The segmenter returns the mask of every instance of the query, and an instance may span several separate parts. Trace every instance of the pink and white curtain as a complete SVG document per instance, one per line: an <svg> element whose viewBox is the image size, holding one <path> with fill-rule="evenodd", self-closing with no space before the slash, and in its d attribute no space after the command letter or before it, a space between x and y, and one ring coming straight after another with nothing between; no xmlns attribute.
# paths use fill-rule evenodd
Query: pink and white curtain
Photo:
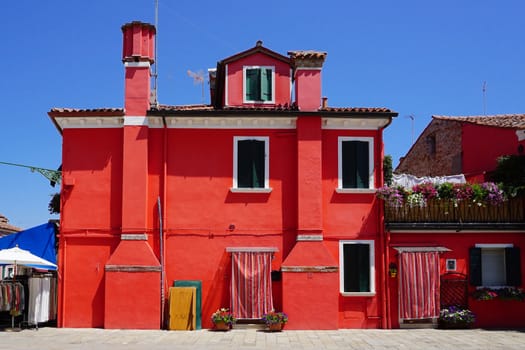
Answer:
<svg viewBox="0 0 525 350"><path fill-rule="evenodd" d="M266 313L273 309L273 305L271 275L271 268L272 252L232 252L232 267L231 290L231 310L236 318L241 319L259 319Z"/></svg>
<svg viewBox="0 0 525 350"><path fill-rule="evenodd" d="M438 317L440 309L440 296L439 291L440 287L439 256L439 252L435 251L429 252L404 252L400 254L400 319L421 319Z"/></svg>

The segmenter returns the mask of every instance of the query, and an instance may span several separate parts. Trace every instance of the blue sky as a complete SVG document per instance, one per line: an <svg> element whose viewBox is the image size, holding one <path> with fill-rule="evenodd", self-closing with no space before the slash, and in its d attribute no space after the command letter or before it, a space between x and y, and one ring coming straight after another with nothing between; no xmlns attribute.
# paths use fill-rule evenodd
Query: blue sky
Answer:
<svg viewBox="0 0 525 350"><path fill-rule="evenodd" d="M217 61L254 46L257 40L262 40L265 47L283 54L291 50L320 50L328 53L323 70L323 95L328 97L328 105L339 107L388 107L400 114L385 132L386 154L392 154L395 164L411 147L413 131L416 138L430 121L432 115L467 115L525 113L525 2L521 0L353 1L288 1L284 0L242 1L159 0L158 54L159 100L161 104L193 104L202 102L201 89L187 74L187 70L204 71L215 66ZM0 139L0 161L54 169L61 164L61 138L46 113L54 107L93 108L123 106L123 67L121 61L122 36L120 26L134 19L154 23L154 0L92 0L88 1L54 0L19 0L0 2L0 22L3 26L0 50L2 61L0 92L2 131ZM55 190L44 177L27 169L0 164L1 194L0 213L7 217L12 225L27 228L42 224L52 217L46 209L51 195ZM485 100L482 89L484 81L486 85Z"/></svg>

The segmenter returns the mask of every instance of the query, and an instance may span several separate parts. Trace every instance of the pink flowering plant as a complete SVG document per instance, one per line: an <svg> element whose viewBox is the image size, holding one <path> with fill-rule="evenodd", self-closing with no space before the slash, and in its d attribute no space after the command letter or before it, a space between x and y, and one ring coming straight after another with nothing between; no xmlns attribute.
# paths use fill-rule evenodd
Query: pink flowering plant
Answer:
<svg viewBox="0 0 525 350"><path fill-rule="evenodd" d="M211 318L213 323L215 324L219 322L223 322L231 326L232 325L236 322L234 315L230 312L228 308L221 308L212 314Z"/></svg>
<svg viewBox="0 0 525 350"><path fill-rule="evenodd" d="M522 288L512 287L505 287L503 288L497 288L493 289L489 288L481 288L476 290L472 295L474 299L479 300L491 300L495 299L506 300L512 300L525 301L525 293Z"/></svg>
<svg viewBox="0 0 525 350"><path fill-rule="evenodd" d="M391 207L400 207L406 204L412 207L422 207L426 206L429 200L451 200L456 205L460 202L465 202L480 206L492 205L494 206L501 205L507 198L501 187L492 182L488 182L477 184L461 183L463 184L449 183L435 184L427 181L426 183L418 184L409 189L399 186L385 186L378 189L376 193L377 197L384 200L387 205Z"/></svg>
<svg viewBox="0 0 525 350"><path fill-rule="evenodd" d="M275 310L271 310L271 311L263 315L262 319L267 325L280 323L281 324L286 324L288 321L288 316L283 312L276 312Z"/></svg>

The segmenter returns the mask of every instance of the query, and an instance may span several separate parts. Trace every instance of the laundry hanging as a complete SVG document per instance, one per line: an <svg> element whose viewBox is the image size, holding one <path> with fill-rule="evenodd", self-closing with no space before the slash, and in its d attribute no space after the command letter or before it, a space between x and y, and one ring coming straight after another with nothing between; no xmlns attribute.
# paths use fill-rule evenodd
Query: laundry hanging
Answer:
<svg viewBox="0 0 525 350"><path fill-rule="evenodd" d="M439 316L440 304L440 297L439 293L440 287L439 256L439 252L435 251L427 252L404 252L400 254L400 318L405 319L419 319L434 318Z"/></svg>
<svg viewBox="0 0 525 350"><path fill-rule="evenodd" d="M236 319L259 319L266 313L273 309L272 287L271 276L271 263L273 252L242 251L232 252L231 304L230 307Z"/></svg>

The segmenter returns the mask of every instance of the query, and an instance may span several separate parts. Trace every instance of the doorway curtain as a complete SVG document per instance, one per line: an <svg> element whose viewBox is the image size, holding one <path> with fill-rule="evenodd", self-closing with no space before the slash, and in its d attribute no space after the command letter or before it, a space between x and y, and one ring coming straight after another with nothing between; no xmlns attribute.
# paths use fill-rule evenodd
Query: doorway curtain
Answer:
<svg viewBox="0 0 525 350"><path fill-rule="evenodd" d="M400 254L400 299L399 303L400 307L400 319L421 319L434 318L439 316L440 306L440 282L439 259L439 252L433 251L431 252L404 252Z"/></svg>
<svg viewBox="0 0 525 350"><path fill-rule="evenodd" d="M271 276L271 263L273 252L250 252L232 252L232 267L231 290L231 309L236 319L259 319L266 313L273 309L272 287Z"/></svg>

